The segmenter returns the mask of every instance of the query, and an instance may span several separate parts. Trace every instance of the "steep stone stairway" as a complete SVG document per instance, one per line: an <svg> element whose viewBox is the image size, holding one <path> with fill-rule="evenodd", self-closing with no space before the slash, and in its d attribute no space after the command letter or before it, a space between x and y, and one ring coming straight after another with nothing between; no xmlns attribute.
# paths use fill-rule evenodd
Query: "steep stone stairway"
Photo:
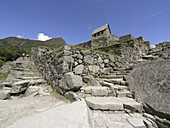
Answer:
<svg viewBox="0 0 170 128"><path fill-rule="evenodd" d="M106 76L101 76L98 80L101 86L86 86L81 88L81 92L86 101L87 104L92 110L94 121L95 128L155 128L157 127L156 123L151 120L146 118L143 116L144 112L143 105L133 99L134 97L133 93L129 90L128 84L125 80L125 76L132 70L132 67L128 68L120 68L116 69L110 74Z"/></svg>
<svg viewBox="0 0 170 128"><path fill-rule="evenodd" d="M10 98L11 95L16 95L24 94L27 89L29 88L29 90L35 90L33 92L36 90L40 89L40 87L32 86L35 85L45 84L45 82L40 74L35 67L34 63L29 59L31 58L18 58L14 63L14 65L9 74L7 79L2 83L0 85L1 86L4 88L0 90L0 99L6 99ZM42 91L41 91L42 93L44 92ZM28 93L27 94L28 96Z"/></svg>

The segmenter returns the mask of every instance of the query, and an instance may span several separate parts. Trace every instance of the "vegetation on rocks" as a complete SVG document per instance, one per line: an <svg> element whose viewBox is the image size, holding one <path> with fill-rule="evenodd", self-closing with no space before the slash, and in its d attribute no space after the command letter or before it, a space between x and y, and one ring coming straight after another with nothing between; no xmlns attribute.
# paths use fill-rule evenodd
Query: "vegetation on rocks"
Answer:
<svg viewBox="0 0 170 128"><path fill-rule="evenodd" d="M12 46L9 48L0 48L0 68L4 63L5 65L5 62L9 61L13 61L22 56L23 53L28 54L29 54L28 50L27 50L24 48L23 48L16 46Z"/></svg>
<svg viewBox="0 0 170 128"><path fill-rule="evenodd" d="M4 48L8 48L12 46L18 46L24 48L28 49L26 50L31 50L32 47L43 46L45 46L57 48L66 44L64 40L61 38L53 38L49 40L45 41L34 40L24 39L19 38L15 37L7 37L9 38L1 39L0 40L0 47Z"/></svg>

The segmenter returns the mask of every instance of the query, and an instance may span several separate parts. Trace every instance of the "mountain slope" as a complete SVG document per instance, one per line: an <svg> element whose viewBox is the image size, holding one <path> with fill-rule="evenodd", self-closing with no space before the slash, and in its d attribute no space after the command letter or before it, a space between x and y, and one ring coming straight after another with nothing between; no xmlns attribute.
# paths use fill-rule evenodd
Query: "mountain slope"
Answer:
<svg viewBox="0 0 170 128"><path fill-rule="evenodd" d="M61 38L53 38L49 40L45 41L31 40L27 39L23 39L15 37L7 37L9 38L1 39L0 40L0 47L4 48L8 48L12 46L17 46L28 49L29 50L33 47L41 46L45 46L57 48L61 46L66 45L66 42Z"/></svg>

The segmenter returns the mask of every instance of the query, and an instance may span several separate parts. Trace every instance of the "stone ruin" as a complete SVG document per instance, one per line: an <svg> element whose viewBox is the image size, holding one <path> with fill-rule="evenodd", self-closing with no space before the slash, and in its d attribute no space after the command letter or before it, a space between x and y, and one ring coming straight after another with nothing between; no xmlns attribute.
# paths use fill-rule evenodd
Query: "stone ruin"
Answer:
<svg viewBox="0 0 170 128"><path fill-rule="evenodd" d="M106 24L94 30L92 34L92 39L101 38L102 37L106 37L111 35L111 31L109 25L110 24Z"/></svg>
<svg viewBox="0 0 170 128"><path fill-rule="evenodd" d="M91 122L90 127L94 128L103 127L120 127L139 128L137 127L146 128L154 128L170 126L169 94L169 77L170 65L169 67L170 59L170 42L166 42L156 45L155 48L150 48L150 42L145 40L143 37L134 38L131 34L119 37L111 34L109 25L105 25L100 28L95 30L92 35L92 40L75 46L70 45L66 45L58 49L46 47L39 47L31 49L31 57L43 77L54 90L67 98L71 101L85 101L88 106L93 114L94 118L90 120ZM116 118L121 119L115 121Z"/></svg>

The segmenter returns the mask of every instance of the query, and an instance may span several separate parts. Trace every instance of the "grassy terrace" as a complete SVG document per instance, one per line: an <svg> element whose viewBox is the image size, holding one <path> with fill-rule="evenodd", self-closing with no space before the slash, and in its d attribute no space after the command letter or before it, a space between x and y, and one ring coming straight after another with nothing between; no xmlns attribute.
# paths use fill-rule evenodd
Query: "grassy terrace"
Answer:
<svg viewBox="0 0 170 128"><path fill-rule="evenodd" d="M118 56L120 55L107 53L106 52L102 52L97 50L84 48L72 45L66 45L68 46L79 49L86 50L90 50L92 52L100 53L106 55Z"/></svg>

